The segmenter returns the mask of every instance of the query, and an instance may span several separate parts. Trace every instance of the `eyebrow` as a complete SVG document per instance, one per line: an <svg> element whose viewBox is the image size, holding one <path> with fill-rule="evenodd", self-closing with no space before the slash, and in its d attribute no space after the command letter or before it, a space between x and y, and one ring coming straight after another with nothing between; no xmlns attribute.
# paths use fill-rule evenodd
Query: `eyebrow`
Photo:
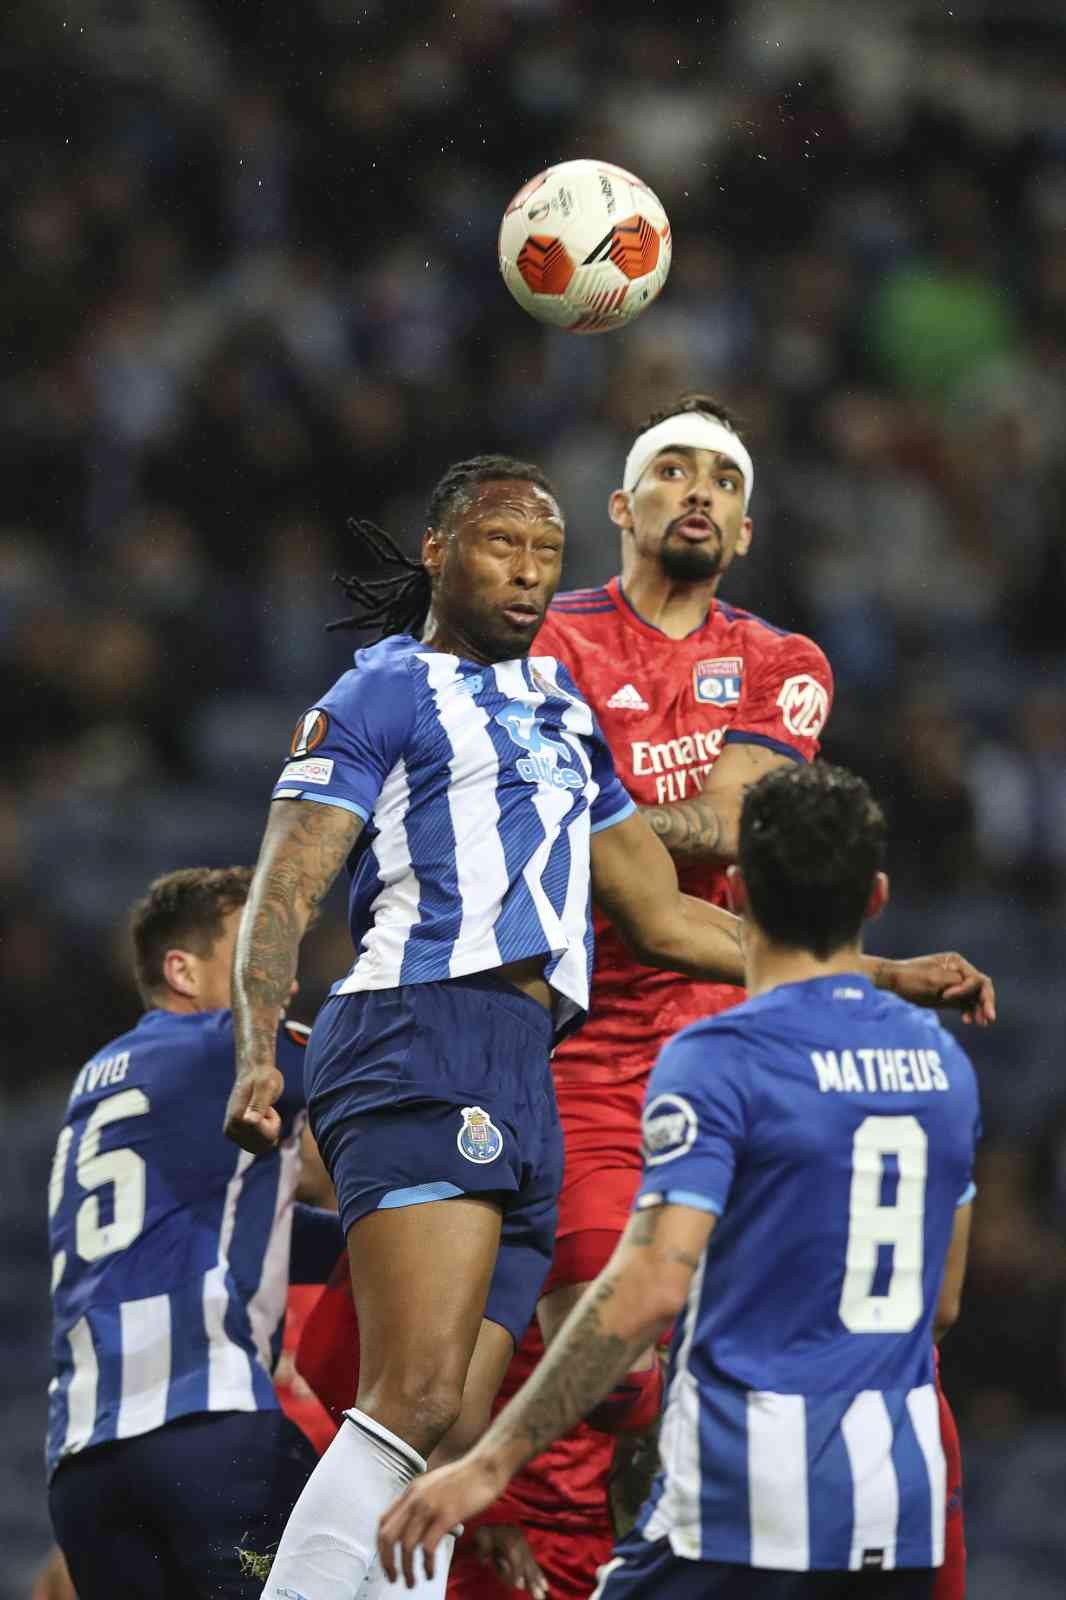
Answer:
<svg viewBox="0 0 1066 1600"><path fill-rule="evenodd" d="M657 454L655 461L661 460L664 456L680 454L690 460L694 460L697 454L697 449L691 446L679 445L666 447ZM743 477L742 470L738 463L729 456L721 452L713 452L718 458L716 465L716 470L721 471L731 470Z"/></svg>

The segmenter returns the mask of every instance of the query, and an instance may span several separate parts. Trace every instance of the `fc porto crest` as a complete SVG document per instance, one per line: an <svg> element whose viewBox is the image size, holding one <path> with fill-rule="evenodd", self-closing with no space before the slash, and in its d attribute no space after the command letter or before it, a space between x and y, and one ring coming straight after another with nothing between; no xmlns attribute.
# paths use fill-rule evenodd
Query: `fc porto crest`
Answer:
<svg viewBox="0 0 1066 1600"><path fill-rule="evenodd" d="M478 1106L468 1106L461 1109L462 1125L457 1136L457 1146L461 1154L468 1160L476 1164L487 1164L497 1159L503 1148L503 1136L484 1109Z"/></svg>
<svg viewBox="0 0 1066 1600"><path fill-rule="evenodd" d="M696 662L693 668L693 687L695 699L699 702L718 706L737 703L740 699L743 664L742 658L718 658Z"/></svg>

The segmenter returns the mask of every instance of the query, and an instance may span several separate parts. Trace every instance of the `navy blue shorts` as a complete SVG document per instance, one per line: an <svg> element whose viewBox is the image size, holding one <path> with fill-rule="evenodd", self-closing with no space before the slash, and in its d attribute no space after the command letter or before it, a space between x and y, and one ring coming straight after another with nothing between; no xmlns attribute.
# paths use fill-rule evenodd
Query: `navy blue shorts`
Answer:
<svg viewBox="0 0 1066 1600"><path fill-rule="evenodd" d="M370 1212L464 1195L492 1197L503 1211L501 1243L484 1315L507 1329L518 1343L527 1329L552 1258L563 1157L562 1137L549 1061L553 1029L548 1011L509 983L484 975L330 996L317 1017L306 1052L305 1086L312 1130L335 1185L343 1232Z"/></svg>
<svg viewBox="0 0 1066 1600"><path fill-rule="evenodd" d="M728 1563L692 1560L675 1555L666 1538L650 1542L633 1533L617 1545L612 1560L600 1569L599 1582L590 1600L932 1600L935 1573L933 1569L906 1569L845 1572L829 1571L796 1572L761 1569Z"/></svg>
<svg viewBox="0 0 1066 1600"><path fill-rule="evenodd" d="M80 1600L188 1600L191 1596L222 1600L258 1600L264 1586L237 1553L241 1550L259 1555L272 1553L318 1456L304 1435L281 1411L200 1413L178 1419L147 1434L94 1446L62 1462L48 1489L52 1522Z"/></svg>

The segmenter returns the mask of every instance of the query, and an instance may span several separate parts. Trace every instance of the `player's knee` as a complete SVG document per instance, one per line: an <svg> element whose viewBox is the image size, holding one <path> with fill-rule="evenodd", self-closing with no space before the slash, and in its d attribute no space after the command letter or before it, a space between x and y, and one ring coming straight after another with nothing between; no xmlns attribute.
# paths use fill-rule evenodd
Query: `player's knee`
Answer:
<svg viewBox="0 0 1066 1600"><path fill-rule="evenodd" d="M427 1459L452 1428L460 1414L462 1403L462 1383L445 1373L401 1373L385 1376L365 1397L360 1393L359 1407L403 1439Z"/></svg>

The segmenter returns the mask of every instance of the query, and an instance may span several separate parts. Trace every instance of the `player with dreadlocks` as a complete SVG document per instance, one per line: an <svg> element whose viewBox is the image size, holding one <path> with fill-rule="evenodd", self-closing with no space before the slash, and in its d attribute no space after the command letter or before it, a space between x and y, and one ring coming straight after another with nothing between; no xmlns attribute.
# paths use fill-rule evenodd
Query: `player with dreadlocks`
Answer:
<svg viewBox="0 0 1066 1600"><path fill-rule="evenodd" d="M384 579L347 581L355 625L376 624L382 636L301 719L278 782L240 932L233 976L238 1073L227 1110L226 1133L254 1154L273 1148L279 1132L274 1037L309 918L346 862L356 960L322 1007L307 1051L306 1084L312 1127L336 1187L362 1344L357 1399L290 1517L265 1593L329 1600L377 1594L375 1541L379 1516L432 1454L446 1460L481 1433L503 1374L530 1321L552 1252L563 1152L548 1057L554 1042L584 1017L592 947L590 893L643 958L703 977L739 982L742 964L732 915L681 895L671 858L625 794L589 707L553 657L527 657L560 577L565 532L558 502L540 469L496 455L454 466L434 492L418 570L374 532L369 540L400 571ZM443 1593L446 1560L425 1594Z"/></svg>

